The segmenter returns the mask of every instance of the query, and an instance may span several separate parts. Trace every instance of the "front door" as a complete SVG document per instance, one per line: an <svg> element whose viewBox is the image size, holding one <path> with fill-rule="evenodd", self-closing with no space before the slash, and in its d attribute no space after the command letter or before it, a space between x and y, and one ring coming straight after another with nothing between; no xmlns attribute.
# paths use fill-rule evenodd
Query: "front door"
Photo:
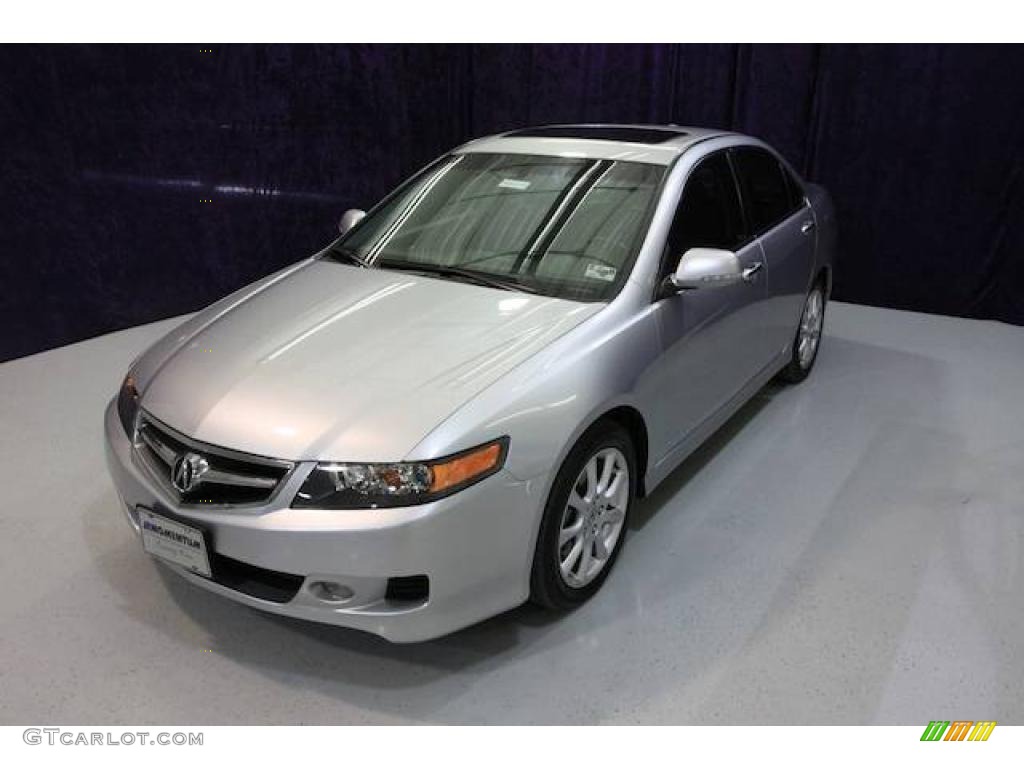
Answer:
<svg viewBox="0 0 1024 768"><path fill-rule="evenodd" d="M712 247L735 251L743 268L762 266L749 280L722 287L695 288L659 300L656 314L663 352L652 378L654 423L649 425L653 461L671 460L689 436L716 413L771 361L766 345L764 319L767 277L761 243L748 234L741 210L735 178L725 151L711 155L694 168L687 180L669 238L663 276L673 271L684 253L692 247Z"/></svg>

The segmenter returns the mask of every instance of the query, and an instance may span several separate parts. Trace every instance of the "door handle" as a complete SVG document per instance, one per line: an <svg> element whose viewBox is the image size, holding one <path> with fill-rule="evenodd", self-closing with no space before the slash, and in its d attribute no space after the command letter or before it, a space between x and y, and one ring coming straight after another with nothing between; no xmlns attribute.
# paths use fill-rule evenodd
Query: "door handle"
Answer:
<svg viewBox="0 0 1024 768"><path fill-rule="evenodd" d="M763 267L763 262L755 262L743 270L741 274L742 280L746 282L753 282L757 274Z"/></svg>
<svg viewBox="0 0 1024 768"><path fill-rule="evenodd" d="M814 220L807 220L802 224L801 229L802 234L806 235L813 231L816 226Z"/></svg>

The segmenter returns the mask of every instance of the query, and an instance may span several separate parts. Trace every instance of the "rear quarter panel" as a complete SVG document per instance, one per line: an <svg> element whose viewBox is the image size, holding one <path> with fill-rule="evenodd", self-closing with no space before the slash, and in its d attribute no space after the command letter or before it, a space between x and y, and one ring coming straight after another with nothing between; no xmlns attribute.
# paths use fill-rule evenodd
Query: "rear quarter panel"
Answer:
<svg viewBox="0 0 1024 768"><path fill-rule="evenodd" d="M838 246L838 223L832 197L822 185L807 183L805 186L808 198L814 213L816 225L816 259L815 274L819 273L824 267L827 271L827 291L831 293L834 276L834 268Z"/></svg>

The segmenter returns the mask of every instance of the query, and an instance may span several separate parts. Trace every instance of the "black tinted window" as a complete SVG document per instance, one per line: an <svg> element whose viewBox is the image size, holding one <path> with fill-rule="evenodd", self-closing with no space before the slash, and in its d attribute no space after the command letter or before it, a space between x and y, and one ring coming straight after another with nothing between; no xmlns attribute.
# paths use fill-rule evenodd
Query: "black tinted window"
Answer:
<svg viewBox="0 0 1024 768"><path fill-rule="evenodd" d="M790 210L794 211L799 208L804 204L805 193L801 184L792 173L791 173L783 166L783 171L787 184L790 200Z"/></svg>
<svg viewBox="0 0 1024 768"><path fill-rule="evenodd" d="M736 150L735 157L738 171L743 187L745 204L755 233L760 233L777 223L791 212L796 207L792 204L791 195L783 168L773 155L761 149L751 148Z"/></svg>
<svg viewBox="0 0 1024 768"><path fill-rule="evenodd" d="M739 245L745 237L737 192L728 161L724 152L704 160L690 175L686 184L670 237L671 256L677 259L687 250L694 247L708 247L732 249Z"/></svg>

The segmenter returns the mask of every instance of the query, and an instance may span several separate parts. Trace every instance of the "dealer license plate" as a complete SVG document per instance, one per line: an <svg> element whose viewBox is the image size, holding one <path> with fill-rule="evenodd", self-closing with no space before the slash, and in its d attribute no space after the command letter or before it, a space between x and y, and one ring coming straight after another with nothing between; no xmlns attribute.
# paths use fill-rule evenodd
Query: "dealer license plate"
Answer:
<svg viewBox="0 0 1024 768"><path fill-rule="evenodd" d="M143 508L138 508L138 513L144 551L208 578L211 577L211 572L205 536L202 530L170 519Z"/></svg>

